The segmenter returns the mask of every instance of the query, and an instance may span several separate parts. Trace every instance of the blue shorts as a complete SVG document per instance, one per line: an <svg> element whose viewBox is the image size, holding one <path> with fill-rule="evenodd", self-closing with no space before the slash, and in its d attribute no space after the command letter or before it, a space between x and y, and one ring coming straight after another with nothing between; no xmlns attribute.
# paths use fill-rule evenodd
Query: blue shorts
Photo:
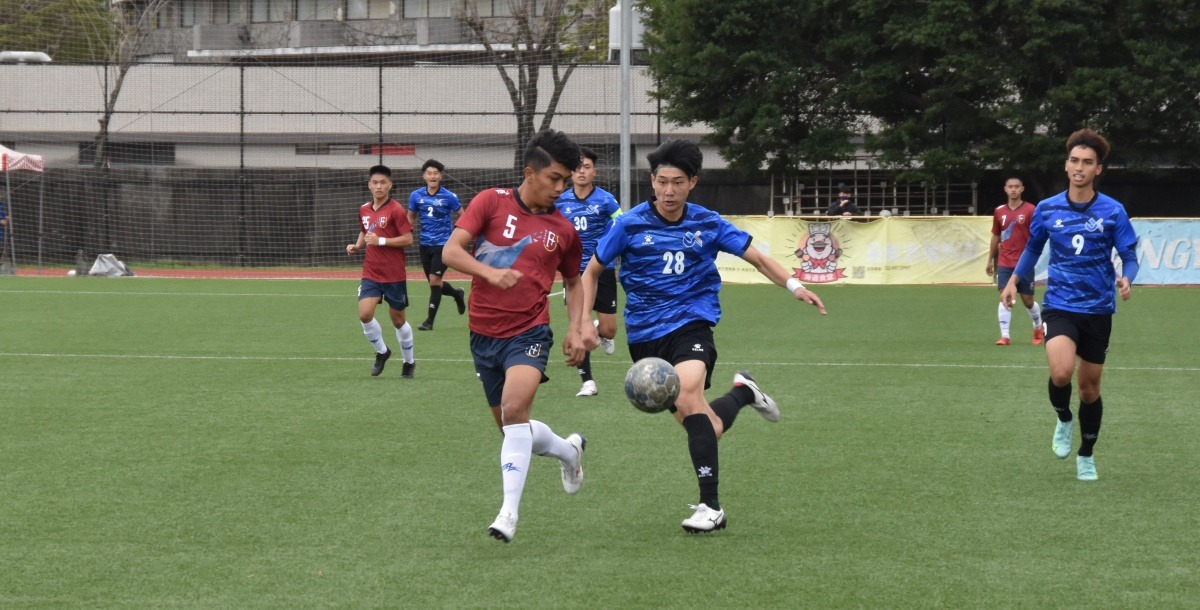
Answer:
<svg viewBox="0 0 1200 610"><path fill-rule="evenodd" d="M525 365L532 366L543 372L543 382L546 380L544 374L553 340L550 325L539 325L513 337L498 339L470 332L470 344L476 372L482 383L489 406L500 406L507 368L517 365Z"/></svg>
<svg viewBox="0 0 1200 610"><path fill-rule="evenodd" d="M358 291L358 299L371 298L381 298L388 303L391 309L402 311L406 309L408 305L406 281L386 283L381 283L363 278Z"/></svg>
<svg viewBox="0 0 1200 610"><path fill-rule="evenodd" d="M998 289L1001 290L1005 288L1014 272L1014 268L1004 267L997 267L995 273ZM1023 295L1032 296L1034 293L1034 287L1032 282L1023 278L1018 278L1017 287L1017 292Z"/></svg>

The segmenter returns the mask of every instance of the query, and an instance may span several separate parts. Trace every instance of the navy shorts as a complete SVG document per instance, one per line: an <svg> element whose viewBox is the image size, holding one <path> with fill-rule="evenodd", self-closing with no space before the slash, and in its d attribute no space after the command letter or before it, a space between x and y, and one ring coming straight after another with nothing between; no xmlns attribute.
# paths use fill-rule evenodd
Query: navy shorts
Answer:
<svg viewBox="0 0 1200 610"><path fill-rule="evenodd" d="M1046 342L1057 336L1066 336L1072 339L1076 346L1076 353L1079 358L1087 362L1101 365L1105 363L1111 334L1112 314L1089 314L1070 312L1052 309L1042 311L1042 318L1046 325Z"/></svg>
<svg viewBox="0 0 1200 610"><path fill-rule="evenodd" d="M419 247L419 255L423 270L426 276L435 275L439 277L443 276L447 268L442 259L443 250L443 246L427 246L423 245Z"/></svg>
<svg viewBox="0 0 1200 610"><path fill-rule="evenodd" d="M525 365L532 366L543 372L543 383L546 379L544 374L553 342L552 331L549 325L538 325L515 336L503 339L490 337L475 333L470 333L470 345L476 372L482 383L489 406L500 406L507 368L517 365Z"/></svg>
<svg viewBox="0 0 1200 610"><path fill-rule="evenodd" d="M358 299L371 298L381 298L388 303L391 309L402 311L406 309L408 305L406 281L386 283L381 283L363 278L358 291Z"/></svg>
<svg viewBox="0 0 1200 610"><path fill-rule="evenodd" d="M1007 285L1014 271L1014 268L1006 267L996 267L995 274L998 289L1003 290ZM1017 292L1023 295L1032 296L1034 293L1034 287L1032 282L1023 278L1018 278L1017 287Z"/></svg>
<svg viewBox="0 0 1200 610"><path fill-rule="evenodd" d="M704 389L711 387L711 378L717 359L717 354L712 327L707 321L698 321L686 324L662 337L645 342L628 344L630 355L634 362L649 357L658 357L674 365L688 360L700 360L707 366Z"/></svg>
<svg viewBox="0 0 1200 610"><path fill-rule="evenodd" d="M617 285L615 269L607 268L601 272L598 281L597 290L592 310L604 314L615 314L617 310Z"/></svg>

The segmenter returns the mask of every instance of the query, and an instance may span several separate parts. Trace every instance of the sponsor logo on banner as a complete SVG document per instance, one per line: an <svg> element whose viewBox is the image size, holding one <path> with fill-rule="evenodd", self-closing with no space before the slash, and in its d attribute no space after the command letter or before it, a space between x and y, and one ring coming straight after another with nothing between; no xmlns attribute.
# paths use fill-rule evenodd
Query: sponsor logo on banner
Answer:
<svg viewBox="0 0 1200 610"><path fill-rule="evenodd" d="M817 283L830 283L842 278L844 274L844 268L838 268L838 262L843 252L838 239L831 233L831 223L811 223L806 232L801 235L794 254L800 264L799 268L793 268L794 276L804 282Z"/></svg>

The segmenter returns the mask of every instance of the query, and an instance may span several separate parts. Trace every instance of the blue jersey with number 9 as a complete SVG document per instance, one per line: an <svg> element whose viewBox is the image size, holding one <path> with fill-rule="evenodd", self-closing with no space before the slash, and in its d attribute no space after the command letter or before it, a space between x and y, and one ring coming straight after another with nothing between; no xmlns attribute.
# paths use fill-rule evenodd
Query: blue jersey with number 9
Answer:
<svg viewBox="0 0 1200 610"><path fill-rule="evenodd" d="M687 203L682 218L676 222L669 222L660 216L651 204L646 202L617 217L608 233L601 238L595 252L596 259L607 267L620 257L619 279L626 294L624 315L629 343L639 343L659 338L690 322L706 321L715 326L721 316L719 296L721 280L716 263L718 252L724 252L740 257L749 246L752 238L716 213L693 203Z"/></svg>
<svg viewBox="0 0 1200 610"><path fill-rule="evenodd" d="M1015 272L1022 277L1032 277L1034 264L1049 241L1050 249L1043 308L1086 314L1111 314L1116 312L1116 276L1112 258L1114 249L1129 257L1137 243L1137 237L1123 205L1111 197L1098 193L1093 201L1085 204L1071 203L1064 192L1039 202L1030 225L1030 239Z"/></svg>

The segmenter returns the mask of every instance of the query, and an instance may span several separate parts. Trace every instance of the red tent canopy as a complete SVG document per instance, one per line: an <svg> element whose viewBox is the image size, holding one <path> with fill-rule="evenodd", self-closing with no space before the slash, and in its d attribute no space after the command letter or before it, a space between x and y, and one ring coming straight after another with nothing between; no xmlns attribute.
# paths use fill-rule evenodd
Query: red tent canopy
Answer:
<svg viewBox="0 0 1200 610"><path fill-rule="evenodd" d="M0 145L0 172L21 171L44 172L44 163L42 156L22 153L12 150Z"/></svg>

